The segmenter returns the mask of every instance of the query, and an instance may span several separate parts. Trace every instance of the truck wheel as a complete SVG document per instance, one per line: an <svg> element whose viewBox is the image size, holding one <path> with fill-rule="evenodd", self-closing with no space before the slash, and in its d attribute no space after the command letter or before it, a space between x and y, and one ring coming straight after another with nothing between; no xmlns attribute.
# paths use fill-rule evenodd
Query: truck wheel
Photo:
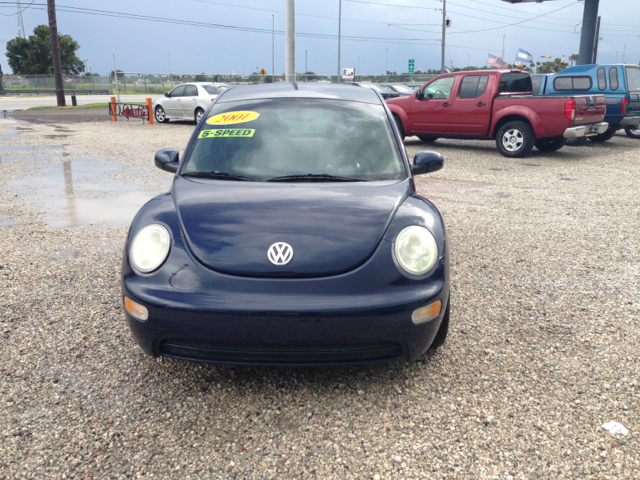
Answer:
<svg viewBox="0 0 640 480"><path fill-rule="evenodd" d="M592 142L601 143L610 140L615 134L617 130L618 129L612 128L614 127L609 127L607 131L604 133L595 135L595 136L588 137Z"/></svg>
<svg viewBox="0 0 640 480"><path fill-rule="evenodd" d="M419 139L423 142L432 142L437 140L439 138L435 137L431 137L423 135L417 135Z"/></svg>
<svg viewBox="0 0 640 480"><path fill-rule="evenodd" d="M534 131L528 123L521 121L509 121L502 126L497 132L496 141L497 148L503 156L511 158L518 158L523 157L531 151L534 145L535 139Z"/></svg>
<svg viewBox="0 0 640 480"><path fill-rule="evenodd" d="M566 140L560 136L555 138L546 138L540 139L535 142L535 146L538 150L546 152L553 152L558 150L562 148L566 144Z"/></svg>
<svg viewBox="0 0 640 480"><path fill-rule="evenodd" d="M400 134L402 140L404 141L405 137L405 133L402 122L398 116L394 114L393 117L394 119Z"/></svg>
<svg viewBox="0 0 640 480"><path fill-rule="evenodd" d="M634 126L636 127L628 126L624 128L627 135L628 136L632 138L639 139L640 139L640 126Z"/></svg>

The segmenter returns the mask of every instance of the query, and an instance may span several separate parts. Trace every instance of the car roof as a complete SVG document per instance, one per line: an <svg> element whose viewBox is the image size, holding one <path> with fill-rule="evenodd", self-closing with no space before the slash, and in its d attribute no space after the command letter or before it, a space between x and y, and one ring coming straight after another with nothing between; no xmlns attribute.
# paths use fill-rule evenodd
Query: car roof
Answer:
<svg viewBox="0 0 640 480"><path fill-rule="evenodd" d="M557 73L557 75L567 74L586 73L590 72L599 68L624 67L639 67L635 64L621 64L595 64L581 65L570 67Z"/></svg>
<svg viewBox="0 0 640 480"><path fill-rule="evenodd" d="M311 98L355 101L368 103L381 104L381 100L373 89L365 88L356 88L352 85L344 84L329 84L286 82L279 82L277 83L249 86L227 90L224 94L220 96L217 102L220 103L243 100L277 98Z"/></svg>

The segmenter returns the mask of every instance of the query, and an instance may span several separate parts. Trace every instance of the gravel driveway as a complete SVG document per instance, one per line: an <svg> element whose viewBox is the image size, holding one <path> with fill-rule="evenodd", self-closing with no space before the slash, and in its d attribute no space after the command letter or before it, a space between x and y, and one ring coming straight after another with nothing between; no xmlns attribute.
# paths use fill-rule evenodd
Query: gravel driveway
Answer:
<svg viewBox="0 0 640 480"><path fill-rule="evenodd" d="M493 143L440 140L427 146L410 136L406 143L410 156L423 147L438 150L446 157L444 170L416 179L420 192L433 200L445 217L452 248L452 324L447 345L418 362L343 368L239 368L154 359L143 355L131 338L123 316L119 291L119 273L123 242L131 216L144 201L168 188L170 176L153 167L153 151L163 147L185 148L193 124L144 125L139 122L80 123L61 127L0 119L0 479L86 479L307 478L330 479L497 479L640 478L640 361L638 356L640 307L640 143L621 135L604 144L565 148L553 155L536 151L527 159L506 159L498 154ZM611 420L623 424L630 433L614 435L600 427Z"/></svg>

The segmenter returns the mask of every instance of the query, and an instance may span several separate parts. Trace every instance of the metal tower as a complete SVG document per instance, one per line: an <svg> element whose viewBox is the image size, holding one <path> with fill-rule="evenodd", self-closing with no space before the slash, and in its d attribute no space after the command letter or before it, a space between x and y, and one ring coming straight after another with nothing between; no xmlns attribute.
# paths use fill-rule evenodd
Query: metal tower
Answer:
<svg viewBox="0 0 640 480"><path fill-rule="evenodd" d="M17 0L16 5L17 3L17 8L18 30L18 37L25 39L26 39L26 35L23 21L21 4L19 0Z"/></svg>

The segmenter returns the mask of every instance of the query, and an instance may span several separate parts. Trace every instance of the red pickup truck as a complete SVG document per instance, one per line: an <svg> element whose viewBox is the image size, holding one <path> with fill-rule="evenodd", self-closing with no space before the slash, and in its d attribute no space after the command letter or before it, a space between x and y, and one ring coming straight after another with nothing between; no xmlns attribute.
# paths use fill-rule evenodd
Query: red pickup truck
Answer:
<svg viewBox="0 0 640 480"><path fill-rule="evenodd" d="M406 135L417 135L422 141L429 142L441 138L474 139L495 139L498 150L506 157L521 157L527 155L534 146L543 151L555 151L561 149L567 138L595 135L607 130L609 124L603 121L606 111L606 100L605 95L532 96L531 78L528 73L518 70L488 70L459 72L438 76L409 96L390 99L386 102L394 116L402 137Z"/></svg>

